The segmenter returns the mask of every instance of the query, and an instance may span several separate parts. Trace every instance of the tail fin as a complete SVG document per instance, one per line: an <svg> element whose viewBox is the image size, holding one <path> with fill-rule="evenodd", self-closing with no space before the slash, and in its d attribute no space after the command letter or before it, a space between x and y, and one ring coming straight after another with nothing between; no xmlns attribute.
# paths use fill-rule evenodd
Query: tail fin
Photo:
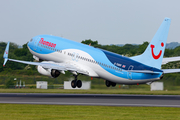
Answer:
<svg viewBox="0 0 180 120"><path fill-rule="evenodd" d="M10 42L8 42L3 56L4 60L4 62L3 66L5 66L5 65L8 60L9 47Z"/></svg>
<svg viewBox="0 0 180 120"><path fill-rule="evenodd" d="M150 66L160 69L161 67L162 61L164 54L167 38L168 34L171 21L171 19L169 18L165 18L155 35L150 43L143 54L139 55L140 56L131 57L131 59L135 60L144 64Z"/></svg>

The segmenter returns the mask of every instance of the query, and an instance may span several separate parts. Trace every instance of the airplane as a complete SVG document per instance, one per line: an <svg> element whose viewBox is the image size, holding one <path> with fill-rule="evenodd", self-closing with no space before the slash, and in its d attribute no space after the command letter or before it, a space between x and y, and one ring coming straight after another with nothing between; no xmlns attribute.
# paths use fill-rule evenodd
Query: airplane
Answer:
<svg viewBox="0 0 180 120"><path fill-rule="evenodd" d="M10 41L7 45L3 56L4 60L3 67L8 60L21 63L32 65L36 65L39 73L54 78L58 77L61 74L65 74L65 71L70 71L74 76L74 80L71 81L72 88L77 88L75 87L82 88L82 81L77 79L80 74L96 78L101 78L106 80L105 84L108 87L112 86L113 88L117 84L128 84L126 85L138 84L136 85L150 83L162 79L164 74L171 73L180 72L180 69L161 69L161 65L169 62L174 61L180 60L180 57L165 58L163 59L167 38L171 21L171 18L165 18L162 23L152 40L144 52L140 55L132 57L128 57L111 52L73 41L63 38L55 36L49 35L39 35L34 37L29 41L27 45L29 50L32 54L34 59L40 62L32 62L12 59L8 58L9 47Z"/></svg>

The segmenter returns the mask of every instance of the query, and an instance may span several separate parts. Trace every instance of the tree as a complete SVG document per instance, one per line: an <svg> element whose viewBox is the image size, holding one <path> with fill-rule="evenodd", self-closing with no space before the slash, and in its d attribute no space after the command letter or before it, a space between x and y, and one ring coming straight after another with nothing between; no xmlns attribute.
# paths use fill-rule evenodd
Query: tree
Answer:
<svg viewBox="0 0 180 120"><path fill-rule="evenodd" d="M14 86L14 81L13 80L9 80L6 84L6 86L5 84L6 88L10 88L10 87Z"/></svg>
<svg viewBox="0 0 180 120"><path fill-rule="evenodd" d="M96 45L98 45L98 41L93 41L90 39L86 40L84 40L80 43L82 43L93 46Z"/></svg>
<svg viewBox="0 0 180 120"><path fill-rule="evenodd" d="M174 49L165 49L165 51L164 56L167 57L171 57L174 53Z"/></svg>
<svg viewBox="0 0 180 120"><path fill-rule="evenodd" d="M141 45L139 45L139 49L138 47L136 54L137 52L138 55L143 53L146 49L149 44L147 41L145 42Z"/></svg>
<svg viewBox="0 0 180 120"><path fill-rule="evenodd" d="M14 52L15 55L19 57L24 56L28 55L27 54L27 50L26 50L22 48L20 49L16 49Z"/></svg>

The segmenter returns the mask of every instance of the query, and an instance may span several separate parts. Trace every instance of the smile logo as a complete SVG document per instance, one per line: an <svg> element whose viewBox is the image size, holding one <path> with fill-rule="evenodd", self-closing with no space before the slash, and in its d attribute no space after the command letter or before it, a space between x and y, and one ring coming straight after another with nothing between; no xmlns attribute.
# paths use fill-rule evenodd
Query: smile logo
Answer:
<svg viewBox="0 0 180 120"><path fill-rule="evenodd" d="M155 46L151 44L150 48L151 46L151 49L152 55L154 59L159 59L162 53L162 51L161 49L158 55L155 55L153 49L154 47L155 49ZM161 44L162 48L164 45L163 41Z"/></svg>

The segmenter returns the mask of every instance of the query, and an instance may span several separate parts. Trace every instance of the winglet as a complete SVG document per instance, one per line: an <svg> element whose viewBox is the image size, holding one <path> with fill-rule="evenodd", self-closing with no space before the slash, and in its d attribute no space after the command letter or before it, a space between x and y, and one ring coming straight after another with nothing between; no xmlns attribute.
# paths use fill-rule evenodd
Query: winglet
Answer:
<svg viewBox="0 0 180 120"><path fill-rule="evenodd" d="M8 60L9 47L10 42L8 42L3 56L4 60L4 62L3 66L5 66L5 65Z"/></svg>
<svg viewBox="0 0 180 120"><path fill-rule="evenodd" d="M5 65L8 60L9 59L4 59L3 67L4 65L5 67Z"/></svg>

